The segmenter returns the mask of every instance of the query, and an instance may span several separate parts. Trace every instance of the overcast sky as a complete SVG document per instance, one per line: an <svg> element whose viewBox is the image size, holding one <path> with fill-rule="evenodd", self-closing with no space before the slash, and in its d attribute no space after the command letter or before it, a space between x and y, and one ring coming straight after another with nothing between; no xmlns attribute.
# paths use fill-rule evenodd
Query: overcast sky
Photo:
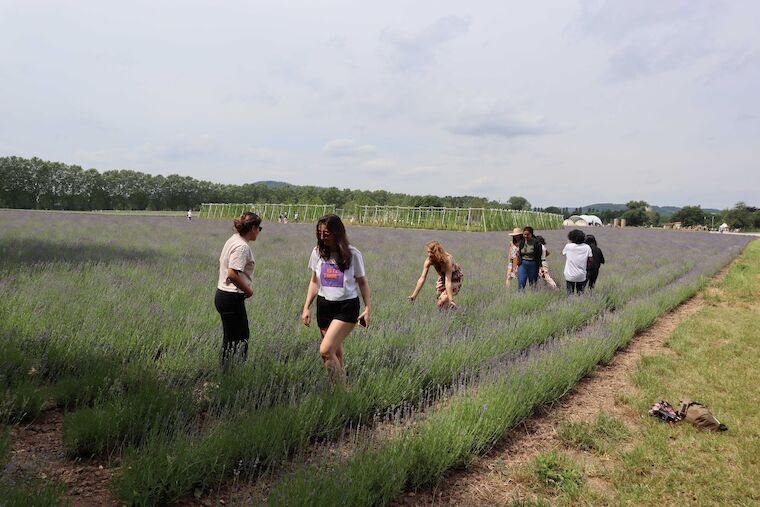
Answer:
<svg viewBox="0 0 760 507"><path fill-rule="evenodd" d="M538 206L645 200L652 204L726 208L741 200L760 206L760 1L639 0L526 2L522 1L433 1L429 2L293 1L14 1L0 0L0 155L34 156L100 170L131 169L156 174L179 174L226 183L280 180L292 183L439 195L478 195L501 200L519 194Z"/></svg>

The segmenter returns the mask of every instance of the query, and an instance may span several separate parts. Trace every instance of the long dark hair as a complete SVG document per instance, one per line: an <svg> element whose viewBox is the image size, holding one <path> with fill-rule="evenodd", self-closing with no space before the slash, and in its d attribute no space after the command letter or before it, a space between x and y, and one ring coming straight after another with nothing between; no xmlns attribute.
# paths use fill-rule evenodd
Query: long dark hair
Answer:
<svg viewBox="0 0 760 507"><path fill-rule="evenodd" d="M256 213L250 212L244 212L239 218L234 220L234 227L241 236L246 234L255 227L259 227L261 223L261 219Z"/></svg>
<svg viewBox="0 0 760 507"><path fill-rule="evenodd" d="M328 260L334 254L336 258L337 264L341 271L345 271L350 268L352 257L349 247L349 243L344 224L338 215L333 214L329 214L320 218L316 225L316 230L317 246L320 256L324 260ZM320 236L319 229L323 223L335 239L336 250L334 253L329 249Z"/></svg>
<svg viewBox="0 0 760 507"><path fill-rule="evenodd" d="M597 243L594 235L588 234L585 239L585 243L589 245L589 246L596 247Z"/></svg>

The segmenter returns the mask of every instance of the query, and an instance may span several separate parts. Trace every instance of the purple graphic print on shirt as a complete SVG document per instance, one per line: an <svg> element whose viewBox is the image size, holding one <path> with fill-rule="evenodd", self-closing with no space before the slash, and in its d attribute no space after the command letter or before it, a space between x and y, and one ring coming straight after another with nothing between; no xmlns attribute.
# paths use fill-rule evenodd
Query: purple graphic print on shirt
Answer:
<svg viewBox="0 0 760 507"><path fill-rule="evenodd" d="M321 286L326 287L344 288L344 274L335 263L323 263L321 267L320 282Z"/></svg>

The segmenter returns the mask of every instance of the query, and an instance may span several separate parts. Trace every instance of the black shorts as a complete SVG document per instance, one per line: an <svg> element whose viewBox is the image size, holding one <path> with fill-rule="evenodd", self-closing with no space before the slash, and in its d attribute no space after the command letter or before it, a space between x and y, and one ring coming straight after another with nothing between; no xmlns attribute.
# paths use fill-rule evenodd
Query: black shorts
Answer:
<svg viewBox="0 0 760 507"><path fill-rule="evenodd" d="M351 299L339 301L330 301L321 296L317 296L317 323L320 329L324 329L328 328L332 320L338 320L350 323L357 323L360 309L359 297Z"/></svg>

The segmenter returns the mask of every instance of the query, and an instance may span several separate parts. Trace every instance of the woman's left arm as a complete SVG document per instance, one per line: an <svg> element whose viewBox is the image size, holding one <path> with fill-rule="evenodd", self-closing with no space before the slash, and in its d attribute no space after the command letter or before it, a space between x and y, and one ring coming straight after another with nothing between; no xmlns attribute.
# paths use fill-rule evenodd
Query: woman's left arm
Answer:
<svg viewBox="0 0 760 507"><path fill-rule="evenodd" d="M367 327L369 327L370 319L371 296L368 282L368 278L366 276L362 277L355 278L357 284L359 287L365 307L363 312L359 317L361 320L362 316Z"/></svg>

